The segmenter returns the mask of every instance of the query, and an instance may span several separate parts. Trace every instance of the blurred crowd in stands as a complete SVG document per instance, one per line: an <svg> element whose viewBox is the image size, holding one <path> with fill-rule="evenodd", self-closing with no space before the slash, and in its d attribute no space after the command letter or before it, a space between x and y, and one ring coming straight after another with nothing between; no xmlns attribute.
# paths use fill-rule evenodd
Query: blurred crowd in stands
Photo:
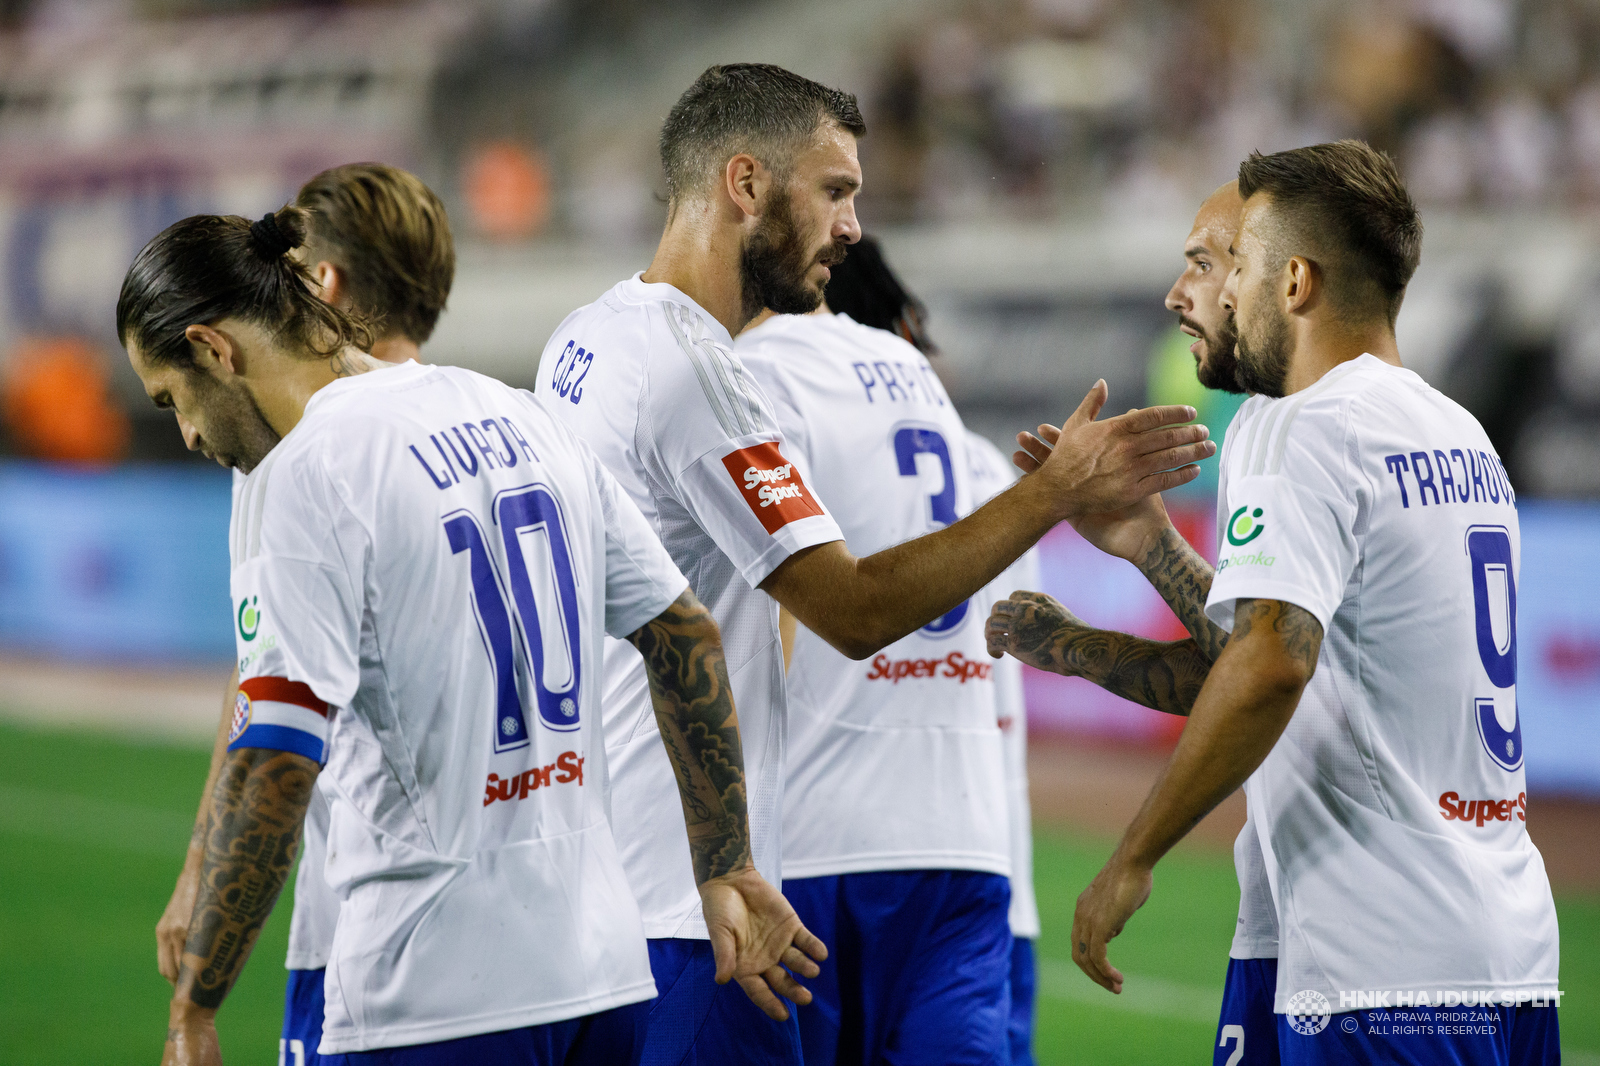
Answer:
<svg viewBox="0 0 1600 1066"><path fill-rule="evenodd" d="M1252 149L1270 150L1345 136L1361 137L1397 156L1418 199L1428 206L1501 208L1600 202L1600 1L1572 0L966 0L901 30L866 89L872 135L864 146L875 177L868 190L882 210L903 221L957 215L999 206L1038 215L1069 206L1134 213L1193 202Z"/></svg>

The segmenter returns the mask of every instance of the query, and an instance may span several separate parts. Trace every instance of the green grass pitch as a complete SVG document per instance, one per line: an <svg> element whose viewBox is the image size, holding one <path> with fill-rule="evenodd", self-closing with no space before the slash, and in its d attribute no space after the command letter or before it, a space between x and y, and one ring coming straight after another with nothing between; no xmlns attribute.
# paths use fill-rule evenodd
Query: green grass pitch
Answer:
<svg viewBox="0 0 1600 1066"><path fill-rule="evenodd" d="M0 725L0 1033L0 1064L7 1066L87 1066L159 1059L169 989L155 969L153 930L182 856L207 756L197 749L139 743L114 737ZM1158 868L1154 896L1112 947L1112 959L1129 977L1122 998L1093 987L1066 959L1073 902L1110 850L1110 840L1040 831L1036 845L1037 883L1044 925L1036 1049L1040 1063L1159 1064L1208 1062L1238 894L1227 855L1180 851ZM264 1066L276 1061L289 900L286 895L270 920L245 975L218 1017L224 1052L229 1063ZM1600 1050L1600 897L1558 898L1562 924L1563 1043L1569 1065L1598 1066Z"/></svg>

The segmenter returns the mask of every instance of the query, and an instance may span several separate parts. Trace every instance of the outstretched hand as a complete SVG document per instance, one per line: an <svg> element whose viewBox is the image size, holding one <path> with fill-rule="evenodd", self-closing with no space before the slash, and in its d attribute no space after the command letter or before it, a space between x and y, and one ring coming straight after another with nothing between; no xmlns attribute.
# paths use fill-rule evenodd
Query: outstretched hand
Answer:
<svg viewBox="0 0 1600 1066"><path fill-rule="evenodd" d="M819 963L828 957L827 947L804 927L791 904L751 866L702 883L699 889L716 965L716 983L736 980L752 1001L768 1016L781 1022L790 1016L779 995L801 1005L811 1003L811 993L795 979L794 973L810 979L820 975Z"/></svg>
<svg viewBox="0 0 1600 1066"><path fill-rule="evenodd" d="M1148 496L1185 484L1199 474L1198 461L1216 453L1206 426L1189 424L1197 412L1189 405L1172 405L1133 410L1119 416L1096 421L1109 393L1103 379L1093 387L1062 428L1040 426L1041 433L1051 441L1029 433L1017 436L1022 449L1013 455L1014 463L1026 473L1041 475L1051 483L1061 517L1075 524L1080 518L1130 507Z"/></svg>

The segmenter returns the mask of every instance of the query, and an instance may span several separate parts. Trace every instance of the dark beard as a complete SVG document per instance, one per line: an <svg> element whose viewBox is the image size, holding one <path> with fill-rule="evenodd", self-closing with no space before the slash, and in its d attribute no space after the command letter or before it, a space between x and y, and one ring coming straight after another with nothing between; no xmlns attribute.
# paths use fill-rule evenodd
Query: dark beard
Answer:
<svg viewBox="0 0 1600 1066"><path fill-rule="evenodd" d="M230 388L197 372L195 390L197 398L208 410L209 433L203 438L203 443L213 456L226 460L228 465L248 475L281 440L280 435L270 426L253 397L242 387Z"/></svg>
<svg viewBox="0 0 1600 1066"><path fill-rule="evenodd" d="M823 298L823 288L807 285L806 276L815 261L829 266L844 260L845 244L838 242L817 260L810 259L793 219L788 192L783 189L774 189L769 197L769 208L741 250L741 309L747 322L766 308L780 314L807 314L817 309Z"/></svg>
<svg viewBox="0 0 1600 1066"><path fill-rule="evenodd" d="M1237 358L1236 354L1237 334L1233 317L1230 313L1216 335L1204 329L1192 319L1180 315L1180 324L1187 325L1199 333L1205 347L1205 355L1198 363L1196 369L1197 377L1201 385L1209 389L1238 394L1244 391L1239 385L1236 374Z"/></svg>
<svg viewBox="0 0 1600 1066"><path fill-rule="evenodd" d="M1254 338L1247 335L1248 331L1239 331L1236 347L1237 355L1235 372L1237 383L1242 391L1280 399L1284 394L1289 358L1289 329L1286 317L1268 310L1263 328Z"/></svg>

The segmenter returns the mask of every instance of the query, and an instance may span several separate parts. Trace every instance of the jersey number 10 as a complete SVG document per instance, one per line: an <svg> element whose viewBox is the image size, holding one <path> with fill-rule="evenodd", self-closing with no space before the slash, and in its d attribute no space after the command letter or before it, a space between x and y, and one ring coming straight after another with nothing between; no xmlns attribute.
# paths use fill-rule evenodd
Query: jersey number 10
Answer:
<svg viewBox="0 0 1600 1066"><path fill-rule="evenodd" d="M500 532L498 543L492 545L475 515L464 509L444 517L444 526L452 554L468 553L475 616L496 677L494 751L499 752L525 746L531 738L518 683L519 674L532 684L540 722L552 730L566 732L579 729L581 668L579 649L577 589L559 503L544 485L530 485L498 493L492 505L492 517ZM565 660L546 670L547 644L555 642ZM494 548L499 546L509 580L510 608ZM528 550L527 540L542 539L544 551ZM552 673L562 682L557 688L549 685Z"/></svg>

